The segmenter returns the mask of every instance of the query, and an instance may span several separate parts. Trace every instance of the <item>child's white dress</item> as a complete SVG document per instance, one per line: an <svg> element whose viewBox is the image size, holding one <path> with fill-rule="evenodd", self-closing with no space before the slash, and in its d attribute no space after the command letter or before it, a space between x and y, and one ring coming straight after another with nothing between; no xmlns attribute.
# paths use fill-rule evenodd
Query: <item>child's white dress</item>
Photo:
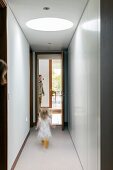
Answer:
<svg viewBox="0 0 113 170"><path fill-rule="evenodd" d="M51 122L51 120L48 116L48 118L44 120L40 118L38 124L39 129L38 134L38 138L42 140L43 139L47 139L51 137L51 135L52 137L50 128Z"/></svg>

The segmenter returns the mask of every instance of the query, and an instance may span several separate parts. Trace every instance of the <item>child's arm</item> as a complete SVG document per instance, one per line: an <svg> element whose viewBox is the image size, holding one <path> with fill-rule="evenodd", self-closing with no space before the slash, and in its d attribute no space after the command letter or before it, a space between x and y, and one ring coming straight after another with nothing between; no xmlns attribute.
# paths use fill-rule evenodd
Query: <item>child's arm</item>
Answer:
<svg viewBox="0 0 113 170"><path fill-rule="evenodd" d="M52 116L49 116L48 119L50 127L55 128L56 126L52 124Z"/></svg>

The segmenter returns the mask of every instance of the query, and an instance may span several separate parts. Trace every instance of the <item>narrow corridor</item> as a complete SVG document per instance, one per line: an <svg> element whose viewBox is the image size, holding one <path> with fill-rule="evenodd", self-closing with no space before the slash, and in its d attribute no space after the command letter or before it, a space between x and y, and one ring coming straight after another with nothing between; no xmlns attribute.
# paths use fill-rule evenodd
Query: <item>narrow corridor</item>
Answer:
<svg viewBox="0 0 113 170"><path fill-rule="evenodd" d="M55 129L52 129L52 132L53 136L50 141L50 144L48 149L43 148L37 139L37 131L33 129L32 129L29 137L23 151L15 168L15 170L82 170L82 168L80 164L77 156L76 151L71 140L68 130L62 131L60 127L56 127Z"/></svg>
<svg viewBox="0 0 113 170"><path fill-rule="evenodd" d="M0 113L1 117L0 122L0 168L3 170L113 170L113 137L112 133L113 127L113 37L113 1L101 0L43 0L35 0L31 1L25 0L1 0L0 3L0 55L0 59L4 60L7 64L7 84L0 86ZM52 129L53 135L48 149L44 149L41 144L37 141L37 132L34 128L30 130L30 127L32 127L37 123L40 107L47 108L52 116L52 124L62 125L62 129L68 124L68 130L64 131L59 128ZM53 21L66 21L72 25L68 27L57 29L64 22L56 22L56 27ZM38 85L43 79L44 93L39 95L39 90ZM18 161L17 160L27 135L30 133L29 137ZM39 27L40 18L43 22L43 28ZM42 80L39 82L39 75L42 75ZM39 98L41 102L38 108ZM53 78L55 82L53 84ZM79 158L77 157L78 152Z"/></svg>

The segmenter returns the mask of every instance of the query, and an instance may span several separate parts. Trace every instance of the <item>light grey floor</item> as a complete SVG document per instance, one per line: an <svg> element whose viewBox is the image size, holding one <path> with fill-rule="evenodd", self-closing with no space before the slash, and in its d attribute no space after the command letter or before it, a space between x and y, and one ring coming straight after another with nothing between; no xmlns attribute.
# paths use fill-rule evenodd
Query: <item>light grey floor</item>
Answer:
<svg viewBox="0 0 113 170"><path fill-rule="evenodd" d="M69 134L67 130L63 131L62 131L60 127L56 127L55 129L52 129L52 137L50 141L49 148L47 149L43 148L39 141L37 139L37 131L33 129L32 129L29 137L23 151L15 168L15 170L82 170L81 166L78 159L75 149L72 142Z"/></svg>

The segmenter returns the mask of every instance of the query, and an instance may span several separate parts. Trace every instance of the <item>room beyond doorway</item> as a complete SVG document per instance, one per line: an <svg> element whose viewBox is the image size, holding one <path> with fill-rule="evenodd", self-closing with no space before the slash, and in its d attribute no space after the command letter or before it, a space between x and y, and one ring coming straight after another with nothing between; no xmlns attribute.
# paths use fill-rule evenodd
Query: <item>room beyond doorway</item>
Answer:
<svg viewBox="0 0 113 170"><path fill-rule="evenodd" d="M56 125L60 125L63 126L64 115L63 110L63 71L62 62L63 62L62 58L62 54L61 53L59 54L42 54L38 55L37 66L37 76L40 75L42 75L43 88L44 92L44 96L42 96L41 108L46 107L48 108L52 117L52 124Z"/></svg>

